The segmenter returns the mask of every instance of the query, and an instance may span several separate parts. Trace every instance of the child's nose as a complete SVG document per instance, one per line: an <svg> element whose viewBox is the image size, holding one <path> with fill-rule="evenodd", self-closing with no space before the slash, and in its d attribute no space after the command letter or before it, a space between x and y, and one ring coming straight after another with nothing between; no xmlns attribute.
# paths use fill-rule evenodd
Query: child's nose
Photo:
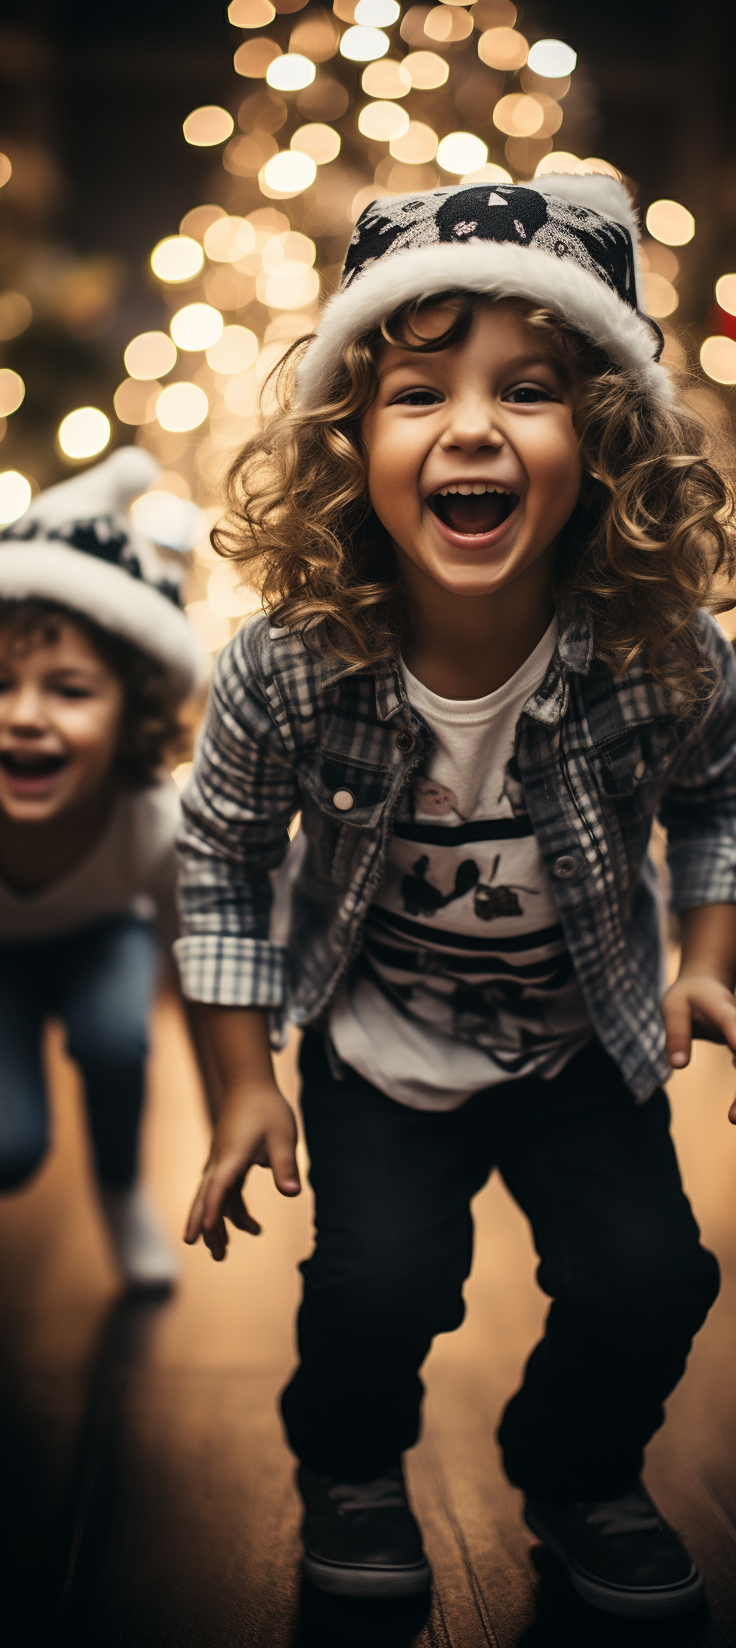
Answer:
<svg viewBox="0 0 736 1648"><path fill-rule="evenodd" d="M10 713L9 717L10 725L15 729L26 731L43 730L47 720L41 695L33 684L25 684L17 689L11 696L9 706Z"/></svg>
<svg viewBox="0 0 736 1648"><path fill-rule="evenodd" d="M482 398L468 395L452 403L442 443L447 449L456 446L471 450L487 447L497 448L503 444L503 435L496 418L493 403Z"/></svg>

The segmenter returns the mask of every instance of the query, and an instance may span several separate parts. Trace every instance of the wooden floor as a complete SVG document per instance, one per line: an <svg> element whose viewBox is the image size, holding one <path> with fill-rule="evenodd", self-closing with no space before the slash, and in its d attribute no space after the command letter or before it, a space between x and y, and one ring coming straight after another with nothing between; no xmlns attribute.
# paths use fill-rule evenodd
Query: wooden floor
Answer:
<svg viewBox="0 0 736 1648"><path fill-rule="evenodd" d="M668 1423L650 1448L647 1481L662 1507L686 1537L707 1575L710 1608L684 1622L646 1628L609 1622L572 1598L554 1563L523 1528L519 1498L500 1473L492 1432L544 1316L525 1222L496 1181L478 1198L476 1259L463 1329L438 1341L428 1363L425 1434L409 1461L410 1484L436 1577L431 1602L398 1606L346 1604L300 1588L293 1464L282 1441L274 1400L292 1362L297 1262L310 1248L310 1202L278 1199L265 1174L257 1172L250 1202L266 1227L260 1240L238 1237L224 1266L215 1267L202 1247L182 1251L183 1280L175 1300L163 1305L120 1304L93 1199L75 1076L54 1041L50 1052L57 1139L53 1156L31 1189L0 1204L0 1378L2 1642L11 1648L57 1643L82 1648L353 1648L416 1644L418 1648L596 1648L610 1644L725 1645L736 1642L736 1134L724 1116L735 1076L725 1051L700 1045L692 1068L671 1083L676 1132L686 1183L704 1232L723 1265L723 1292L696 1344L686 1378L670 1403ZM207 1136L194 1073L173 1004L164 1003L158 1015L146 1144L146 1169L171 1232L178 1234ZM296 1092L292 1060L284 1055L282 1077L288 1093Z"/></svg>

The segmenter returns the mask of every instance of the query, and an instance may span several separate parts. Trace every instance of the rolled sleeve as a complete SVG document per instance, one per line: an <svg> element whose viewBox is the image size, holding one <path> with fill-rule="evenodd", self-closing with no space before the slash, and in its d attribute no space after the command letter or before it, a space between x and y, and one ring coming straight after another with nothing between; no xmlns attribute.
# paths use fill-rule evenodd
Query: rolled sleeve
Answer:
<svg viewBox="0 0 736 1648"><path fill-rule="evenodd" d="M184 995L194 1000L223 1006L272 1008L280 1006L284 998L286 959L284 949L265 941L211 933L185 937L178 940L173 947Z"/></svg>

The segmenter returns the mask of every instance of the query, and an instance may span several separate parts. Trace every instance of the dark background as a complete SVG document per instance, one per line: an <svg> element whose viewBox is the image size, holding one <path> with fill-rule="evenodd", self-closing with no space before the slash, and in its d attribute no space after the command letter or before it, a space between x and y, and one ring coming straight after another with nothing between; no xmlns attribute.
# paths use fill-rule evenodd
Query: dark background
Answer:
<svg viewBox="0 0 736 1648"><path fill-rule="evenodd" d="M198 202L222 199L224 178L219 151L191 149L182 139L181 122L193 107L212 101L233 109L261 83L237 78L232 67L233 50L245 36L228 22L226 8L207 0L162 4L160 0L130 0L124 5L48 4L6 0L0 8L0 147L20 141L37 173L21 199L10 187L0 195L0 257L25 237L97 262L97 277L109 294L98 315L79 324L40 324L4 348L2 363L16 368L27 382L27 401L4 444L1 461L32 469L41 483L63 472L53 450L53 422L80 399L108 405L121 373L121 353L132 334L166 324L164 305L147 263L153 244L176 229L183 214ZM625 0L603 5L584 0L527 0L519 6L519 24L530 39L551 35L566 40L579 52L574 88L582 120L581 147L570 141L568 115L554 146L604 156L625 173L643 210L655 198L671 195L695 213L697 237L681 254L680 306L673 321L693 361L706 331L717 329L711 313L714 279L736 266L736 26L734 5ZM267 32L285 42L297 16L277 17ZM67 385L64 405L59 399L58 384ZM342 73L344 59L326 67Z"/></svg>

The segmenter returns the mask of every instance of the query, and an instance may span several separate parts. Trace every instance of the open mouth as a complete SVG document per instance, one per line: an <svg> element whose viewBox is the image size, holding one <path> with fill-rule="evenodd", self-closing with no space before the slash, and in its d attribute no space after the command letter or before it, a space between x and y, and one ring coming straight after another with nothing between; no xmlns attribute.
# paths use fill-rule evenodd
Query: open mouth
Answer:
<svg viewBox="0 0 736 1648"><path fill-rule="evenodd" d="M429 496L426 501L429 508L446 527L458 534L479 536L486 535L498 528L507 520L519 503L519 497L513 492L479 482L454 484L440 489Z"/></svg>
<svg viewBox="0 0 736 1648"><path fill-rule="evenodd" d="M65 756L50 754L23 754L8 751L0 753L0 765L10 778L22 780L40 780L55 776L67 763Z"/></svg>

